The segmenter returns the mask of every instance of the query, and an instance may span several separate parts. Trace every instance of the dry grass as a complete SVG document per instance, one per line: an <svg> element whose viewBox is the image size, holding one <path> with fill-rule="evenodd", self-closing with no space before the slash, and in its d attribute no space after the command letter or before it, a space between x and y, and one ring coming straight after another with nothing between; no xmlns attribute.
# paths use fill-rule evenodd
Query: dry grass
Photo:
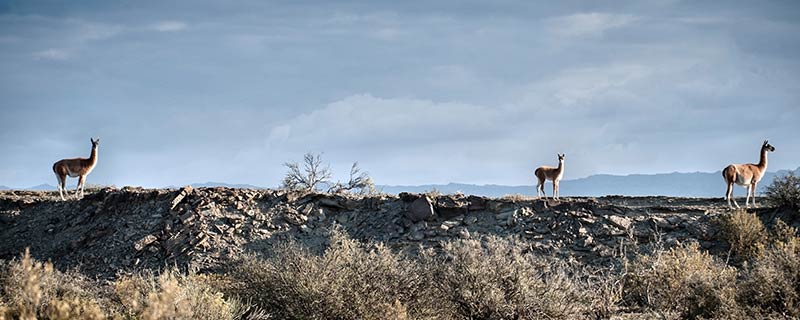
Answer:
<svg viewBox="0 0 800 320"><path fill-rule="evenodd" d="M140 319L235 319L239 317L245 307L236 299L226 299L223 294L208 285L204 276L196 275L183 275L173 270L169 270L158 275L144 273L120 278L114 284L114 290L123 308L123 314L128 317Z"/></svg>
<svg viewBox="0 0 800 320"><path fill-rule="evenodd" d="M767 203L775 207L781 207L795 209L795 210L800 209L800 178L793 173L789 173L788 175L780 177L776 177L773 181L771 185L768 186L764 195L765 195Z"/></svg>
<svg viewBox="0 0 800 320"><path fill-rule="evenodd" d="M761 254L753 258L750 265L743 270L743 279L739 285L738 300L750 310L752 314L773 317L780 315L792 318L800 318L800 240L795 229L788 226L779 220L772 232L772 242Z"/></svg>
<svg viewBox="0 0 800 320"><path fill-rule="evenodd" d="M378 244L364 244L346 237L343 233L334 232L328 248L320 254L315 254L296 244L289 244L277 248L270 258L264 260L254 257L245 258L234 270L234 276L239 282L237 294L251 298L263 307L276 313L279 318L302 319L478 319L539 318L564 319L583 318L597 314L595 302L608 301L594 295L595 290L587 290L589 283L569 274L575 271L563 265L536 259L523 253L515 241L496 238L447 242L440 253L427 251L417 258L396 253ZM614 308L606 307L598 309L609 310Z"/></svg>
<svg viewBox="0 0 800 320"><path fill-rule="evenodd" d="M2 294L3 308L1 317L11 319L35 319L39 318L54 319L72 319L76 318L93 319L101 319L106 317L106 311L101 308L101 304L108 305L107 301L100 299L98 287L76 272L62 273L55 270L52 264L39 262L30 257L30 253L27 249L22 257L3 266L1 282L3 290Z"/></svg>
<svg viewBox="0 0 800 320"><path fill-rule="evenodd" d="M504 200L518 202L531 200L536 198L529 196L528 196L521 194L507 194L509 195L505 195L500 199Z"/></svg>
<svg viewBox="0 0 800 320"><path fill-rule="evenodd" d="M673 248L669 250L658 250L652 255L640 255L629 265L625 280L624 296L628 303L650 310L665 314L679 315L685 318L711 317L735 314L739 311L735 299L736 269L728 266L714 258L694 244Z"/></svg>
<svg viewBox="0 0 800 320"><path fill-rule="evenodd" d="M2 296L0 296L0 319L104 319L113 318L138 319L241 319L245 314L265 318L264 313L234 299L226 299L223 295L206 284L202 276L188 275L181 275L173 271L165 271L161 275L143 274L123 277L112 284L110 288L89 280L74 271L65 273L54 269L52 264L39 262L33 259L27 250L20 259L11 261L2 267Z"/></svg>
<svg viewBox="0 0 800 320"><path fill-rule="evenodd" d="M768 235L765 227L757 215L743 210L737 210L730 214L721 216L719 220L719 224L722 238L730 245L730 249L734 256L739 262L748 260L761 254L763 251L768 241Z"/></svg>
<svg viewBox="0 0 800 320"><path fill-rule="evenodd" d="M333 231L327 248L319 252L313 252L296 243L279 244L266 258L252 257L244 258L226 273L211 275L183 274L173 270L121 276L114 282L104 283L89 280L75 272L59 272L51 264L35 261L27 252L19 259L0 263L0 319L267 319L271 316L281 319L587 319L604 318L649 319L709 318L729 319L800 318L800 240L795 229L779 221L767 231L756 217L745 212L735 212L725 222L732 248L742 256L741 264L729 265L695 245L684 245L667 250L657 247L652 254L638 253L620 269L591 270L581 264L531 255L522 239L489 237L447 242L434 252L430 248L414 256L393 251L381 245L353 240L340 231ZM745 246L747 241L761 243L757 251Z"/></svg>
<svg viewBox="0 0 800 320"><path fill-rule="evenodd" d="M434 290L433 297L441 297L442 314L447 314L456 318L479 319L574 319L586 317L592 309L593 294L587 284L568 274L572 270L563 264L533 258L529 255L522 252L521 248L514 240L489 237L483 240L465 240L455 241L445 244L442 255L428 255L423 261L424 269L429 270L428 283L432 285Z"/></svg>
<svg viewBox="0 0 800 320"><path fill-rule="evenodd" d="M264 260L253 257L243 260L232 275L240 281L239 294L250 298L264 307L275 312L279 318L307 319L385 319L387 314L401 320L411 315L415 318L433 317L426 306L418 304L422 279L416 264L380 245L373 246L362 244L345 236L340 232L334 231L328 248L320 255L314 254L297 244L291 243L276 248L271 258Z"/></svg>

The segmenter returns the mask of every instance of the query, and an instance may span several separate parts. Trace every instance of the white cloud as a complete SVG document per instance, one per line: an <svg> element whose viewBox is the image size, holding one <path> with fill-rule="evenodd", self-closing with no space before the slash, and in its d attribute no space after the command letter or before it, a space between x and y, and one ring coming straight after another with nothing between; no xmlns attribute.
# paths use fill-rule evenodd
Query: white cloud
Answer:
<svg viewBox="0 0 800 320"><path fill-rule="evenodd" d="M173 32L186 30L188 26L186 23L179 21L163 21L153 25L152 29L161 32Z"/></svg>
<svg viewBox="0 0 800 320"><path fill-rule="evenodd" d="M50 48L52 49L48 49L36 52L32 54L35 59L40 60L44 60L61 61L66 60L70 58L70 53L65 50L61 49L54 49Z"/></svg>
<svg viewBox="0 0 800 320"><path fill-rule="evenodd" d="M607 31L612 29L624 27L637 21L640 17L624 14L616 14L598 13L581 13L551 18L546 21L547 27L551 33L559 36L570 37L596 37L601 36Z"/></svg>
<svg viewBox="0 0 800 320"><path fill-rule="evenodd" d="M530 89L533 95L543 99L537 100L550 104L554 103L560 106L567 107L590 105L598 102L602 97L612 95L633 95L631 91L641 82L647 80L655 71L651 68L636 64L614 64L605 66L565 69L554 77L533 84Z"/></svg>
<svg viewBox="0 0 800 320"><path fill-rule="evenodd" d="M382 145L413 144L425 145L432 142L468 140L483 136L497 127L490 123L497 123L497 114L487 107L458 103L401 98L393 99L378 98L368 94L350 96L307 114L300 115L282 125L272 129L268 138L268 145L289 151L298 148L318 147L323 148L378 147Z"/></svg>
<svg viewBox="0 0 800 320"><path fill-rule="evenodd" d="M126 31L126 27L121 25L92 22L80 20L70 19L68 21L77 25L77 40L81 42L104 40L112 38Z"/></svg>

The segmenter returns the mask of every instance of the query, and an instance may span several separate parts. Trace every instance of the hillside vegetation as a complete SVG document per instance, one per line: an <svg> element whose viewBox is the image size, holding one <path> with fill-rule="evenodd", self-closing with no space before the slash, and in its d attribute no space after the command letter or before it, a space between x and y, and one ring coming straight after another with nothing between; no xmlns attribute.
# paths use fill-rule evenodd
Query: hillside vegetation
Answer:
<svg viewBox="0 0 800 320"><path fill-rule="evenodd" d="M720 318L735 319L800 317L800 239L796 230L800 223L796 209L786 206L729 211L721 199L649 197L568 198L556 203L516 196L489 198L461 195L413 194L362 196L264 190L216 188L158 190L106 188L89 192L83 200L61 202L53 192L0 191L0 317L34 319L112 318L139 319L582 319Z"/></svg>

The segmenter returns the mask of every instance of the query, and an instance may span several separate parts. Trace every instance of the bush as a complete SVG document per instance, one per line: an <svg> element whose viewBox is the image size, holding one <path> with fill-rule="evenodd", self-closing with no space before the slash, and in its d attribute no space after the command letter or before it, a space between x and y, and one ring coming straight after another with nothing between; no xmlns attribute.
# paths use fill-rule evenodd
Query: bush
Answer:
<svg viewBox="0 0 800 320"><path fill-rule="evenodd" d="M454 315L458 318L477 319L572 319L586 317L590 312L593 299L586 285L567 275L565 265L534 259L529 255L523 254L520 247L514 241L492 237L482 240L465 240L453 241L445 244L441 255L425 254L424 267L430 271L428 283L433 285L437 292L434 296L441 296L440 306L446 308L444 314Z"/></svg>
<svg viewBox="0 0 800 320"><path fill-rule="evenodd" d="M739 285L738 299L742 304L750 307L753 314L766 315L771 314L788 316L792 318L800 318L800 237L796 237L797 231L778 219L773 234L773 241L767 249L760 255L753 258L751 266L745 269L743 279Z"/></svg>
<svg viewBox="0 0 800 320"><path fill-rule="evenodd" d="M304 154L304 160L302 166L302 170L300 164L296 162L286 162L284 164L289 170L283 180L282 187L292 190L313 191L317 190L318 186L322 184L330 184L329 179L333 176L328 166L323 167L321 158L319 154L315 155L311 153Z"/></svg>
<svg viewBox="0 0 800 320"><path fill-rule="evenodd" d="M320 154L306 153L302 165L296 162L287 162L283 164L289 169L282 182L282 187L291 190L303 191L310 192L317 191L324 186L328 186L328 192L333 193L342 193L349 192L363 194L376 194L377 192L373 181L368 172L362 171L357 162L353 163L351 167L349 179L347 182L331 182L333 175L329 166L323 166Z"/></svg>
<svg viewBox="0 0 800 320"><path fill-rule="evenodd" d="M123 276L114 283L114 290L123 307L123 311L127 316L142 319L237 319L249 308L236 299L225 299L223 294L207 285L204 276L196 275L182 275L174 270L166 270L158 276L147 273L143 273L129 276Z"/></svg>
<svg viewBox="0 0 800 320"><path fill-rule="evenodd" d="M793 173L790 173L781 177L776 177L766 190L765 195L767 203L775 207L781 207L793 209L800 209L800 178Z"/></svg>
<svg viewBox="0 0 800 320"><path fill-rule="evenodd" d="M91 319L106 319L106 312L101 309L102 300L98 298L99 293L94 284L79 274L73 272L66 274L53 269L53 264L39 262L30 257L27 248L20 260L13 260L2 268L0 281L2 285L2 298L4 306L0 308L0 318L34 319L38 318L55 319L72 319L76 318Z"/></svg>
<svg viewBox="0 0 800 320"><path fill-rule="evenodd" d="M762 222L755 213L750 213L744 210L737 210L730 214L721 216L719 222L721 236L730 246L731 251L740 262L750 259L759 255L767 244L768 236L767 232Z"/></svg>
<svg viewBox="0 0 800 320"><path fill-rule="evenodd" d="M3 266L1 271L2 295L0 301L0 319L102 319L123 317L138 319L238 319L247 314L251 318L266 318L260 310L251 308L235 299L227 299L207 285L201 275L180 275L173 271L166 271L159 276L146 273L122 277L108 287L89 280L74 271L65 273L54 269L51 263L43 263L32 259L27 249L21 259L12 261Z"/></svg>
<svg viewBox="0 0 800 320"><path fill-rule="evenodd" d="M383 246L362 244L345 236L341 231L333 230L329 246L320 256L294 243L279 245L272 256L264 261L255 257L244 258L234 271L234 276L240 283L239 295L249 297L267 309L275 312L279 318L302 319L385 319L390 316L396 319L435 317L429 308L418 302L430 300L424 298L421 272L414 261L395 253Z"/></svg>
<svg viewBox="0 0 800 320"><path fill-rule="evenodd" d="M658 250L652 255L640 255L629 265L625 278L624 298L629 303L657 312L678 314L685 318L724 316L729 317L739 311L735 299L735 291L736 269L716 260L706 252L699 249L696 244L672 248L668 250Z"/></svg>

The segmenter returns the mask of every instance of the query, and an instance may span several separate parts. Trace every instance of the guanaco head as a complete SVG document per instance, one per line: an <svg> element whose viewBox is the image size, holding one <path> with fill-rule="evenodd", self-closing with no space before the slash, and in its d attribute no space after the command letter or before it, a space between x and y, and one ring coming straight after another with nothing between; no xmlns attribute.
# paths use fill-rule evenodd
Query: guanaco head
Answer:
<svg viewBox="0 0 800 320"><path fill-rule="evenodd" d="M559 162L560 162L564 161L565 157L565 154L558 154L558 156Z"/></svg>
<svg viewBox="0 0 800 320"><path fill-rule="evenodd" d="M762 146L762 150L766 150L770 152L774 152L775 150L775 148L767 142L769 141L767 140L765 140Z"/></svg>
<svg viewBox="0 0 800 320"><path fill-rule="evenodd" d="M97 148L99 144L99 138L95 139L94 138L90 138L91 143L93 148Z"/></svg>

